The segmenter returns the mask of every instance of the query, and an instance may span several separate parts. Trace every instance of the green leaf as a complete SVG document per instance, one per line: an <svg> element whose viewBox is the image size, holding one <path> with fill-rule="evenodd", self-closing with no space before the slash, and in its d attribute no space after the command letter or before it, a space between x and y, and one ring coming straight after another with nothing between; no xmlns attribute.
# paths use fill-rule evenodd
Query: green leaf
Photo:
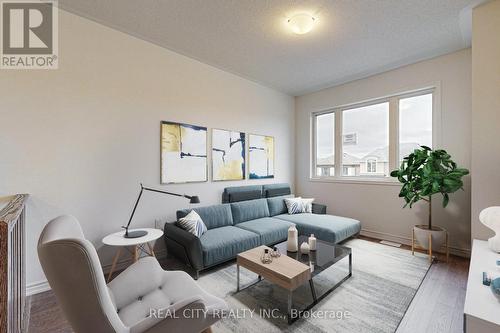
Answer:
<svg viewBox="0 0 500 333"><path fill-rule="evenodd" d="M448 205L449 201L449 197L448 193L444 193L443 198L443 206L444 208Z"/></svg>

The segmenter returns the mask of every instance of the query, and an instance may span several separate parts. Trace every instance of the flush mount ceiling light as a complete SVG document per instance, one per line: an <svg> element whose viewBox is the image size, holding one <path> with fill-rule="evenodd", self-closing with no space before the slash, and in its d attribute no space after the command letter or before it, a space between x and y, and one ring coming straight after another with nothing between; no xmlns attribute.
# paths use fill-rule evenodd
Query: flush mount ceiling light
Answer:
<svg viewBox="0 0 500 333"><path fill-rule="evenodd" d="M302 35L307 33L311 31L313 28L315 22L315 18L309 14L305 13L301 13L293 16L287 20L287 22L290 28L294 33Z"/></svg>

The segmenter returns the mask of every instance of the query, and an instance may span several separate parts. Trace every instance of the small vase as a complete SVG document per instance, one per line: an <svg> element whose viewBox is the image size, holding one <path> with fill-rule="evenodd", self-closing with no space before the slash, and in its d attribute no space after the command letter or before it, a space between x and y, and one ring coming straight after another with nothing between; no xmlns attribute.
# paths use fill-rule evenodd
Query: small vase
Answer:
<svg viewBox="0 0 500 333"><path fill-rule="evenodd" d="M309 254L310 250L310 248L307 242L303 242L300 247L301 253L304 254Z"/></svg>
<svg viewBox="0 0 500 333"><path fill-rule="evenodd" d="M298 250L298 232L295 226L296 225L293 225L289 227L288 232L287 247L287 251L292 252L297 252Z"/></svg>
<svg viewBox="0 0 500 333"><path fill-rule="evenodd" d="M314 235L315 234L311 234L311 235L308 239L309 247L310 251L315 251L316 249L317 244L316 243L316 239Z"/></svg>

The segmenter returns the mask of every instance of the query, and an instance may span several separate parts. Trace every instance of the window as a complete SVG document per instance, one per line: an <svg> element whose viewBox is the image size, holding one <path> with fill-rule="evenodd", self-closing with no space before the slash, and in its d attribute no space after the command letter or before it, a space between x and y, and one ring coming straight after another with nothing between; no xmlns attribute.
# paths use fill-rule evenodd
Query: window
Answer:
<svg viewBox="0 0 500 333"><path fill-rule="evenodd" d="M387 176L389 169L388 165L389 125L389 103L385 102L346 110L342 111L342 128L344 133L342 146L343 154L342 164L345 171L345 167L349 170L355 170L352 172L343 172L342 176L362 176L376 172L368 168L368 159L372 160L377 160L386 165L381 176ZM356 140L345 140L351 136L355 136Z"/></svg>
<svg viewBox="0 0 500 333"><path fill-rule="evenodd" d="M403 158L421 145L432 147L433 141L433 88L384 98L369 102L365 102L337 108L324 112L313 114L313 133L314 143L312 169L312 178L332 178L337 179L346 178L364 180L383 179L389 177L390 171L398 168Z"/></svg>
<svg viewBox="0 0 500 333"><path fill-rule="evenodd" d="M375 159L367 159L366 164L367 173L376 173L377 171L377 160Z"/></svg>
<svg viewBox="0 0 500 333"><path fill-rule="evenodd" d="M335 124L334 113L319 114L315 118L315 122L316 136L315 140L316 144L316 176L321 177L327 177L334 176L335 160L335 148L334 141L335 143L334 132Z"/></svg>
<svg viewBox="0 0 500 333"><path fill-rule="evenodd" d="M399 163L416 148L422 145L424 145L432 148L432 93L405 98L401 98L399 101Z"/></svg>

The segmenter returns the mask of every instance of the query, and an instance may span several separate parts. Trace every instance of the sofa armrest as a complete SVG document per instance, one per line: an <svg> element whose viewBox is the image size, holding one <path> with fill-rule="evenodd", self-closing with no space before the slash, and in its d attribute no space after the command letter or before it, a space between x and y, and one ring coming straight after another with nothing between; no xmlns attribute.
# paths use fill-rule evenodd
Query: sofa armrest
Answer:
<svg viewBox="0 0 500 333"><path fill-rule="evenodd" d="M200 239L194 235L176 226L175 223L167 222L164 227L164 238L168 253L172 254L179 259L183 261L197 271L203 269L203 259Z"/></svg>
<svg viewBox="0 0 500 333"><path fill-rule="evenodd" d="M326 212L327 206L322 204L314 203L312 203L312 213L315 214L326 214Z"/></svg>

